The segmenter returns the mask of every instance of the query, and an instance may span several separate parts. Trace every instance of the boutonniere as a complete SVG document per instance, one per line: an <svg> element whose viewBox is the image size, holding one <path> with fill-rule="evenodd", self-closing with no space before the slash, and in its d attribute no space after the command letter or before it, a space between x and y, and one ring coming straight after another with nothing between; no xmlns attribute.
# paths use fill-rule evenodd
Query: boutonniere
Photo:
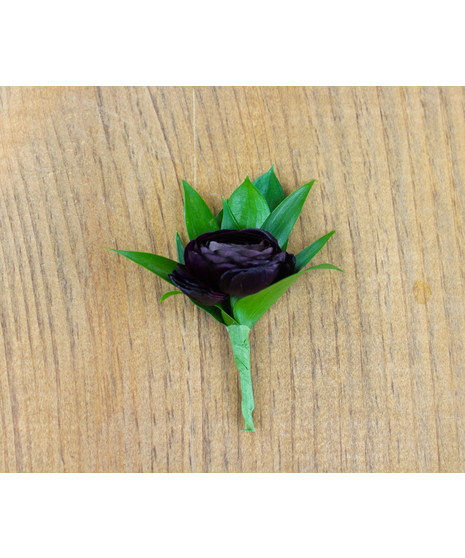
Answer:
<svg viewBox="0 0 465 558"><path fill-rule="evenodd" d="M189 241L185 248L178 233L176 234L177 262L155 254L119 250L115 251L149 270L178 289L166 293L161 297L160 302L173 295L184 294L195 304L227 328L231 342L235 361L240 374L242 401L241 405L246 431L255 431L252 416L254 402L250 368L250 355L249 332L260 318L298 278L308 271L318 269L342 270L330 264L321 264L303 269L323 247L335 231L328 233L300 252L295 256L287 251L288 238L297 220L314 181L304 185L286 197L272 165L270 170L252 182L248 176L227 200L223 196L223 207L216 218L201 197L187 182L183 181L185 200L185 221Z"/></svg>

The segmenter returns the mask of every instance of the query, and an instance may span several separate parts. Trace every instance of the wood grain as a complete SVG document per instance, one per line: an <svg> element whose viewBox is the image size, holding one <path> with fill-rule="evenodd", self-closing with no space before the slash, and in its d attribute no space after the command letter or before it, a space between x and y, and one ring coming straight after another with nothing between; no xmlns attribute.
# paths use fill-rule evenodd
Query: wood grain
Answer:
<svg viewBox="0 0 465 558"><path fill-rule="evenodd" d="M0 93L0 472L303 472L465 472L465 93L456 88L185 88L3 88ZM346 270L346 275L322 270L300 279L258 323L251 334L256 433L243 433L237 373L225 329L182 296L157 303L167 286L151 273L103 248L149 251L175 258L175 231L185 237L181 178L189 181L215 210L248 173L253 179L274 164L287 194L312 179L317 180L288 246L294 253L333 228L338 232L313 262L330 262Z"/></svg>

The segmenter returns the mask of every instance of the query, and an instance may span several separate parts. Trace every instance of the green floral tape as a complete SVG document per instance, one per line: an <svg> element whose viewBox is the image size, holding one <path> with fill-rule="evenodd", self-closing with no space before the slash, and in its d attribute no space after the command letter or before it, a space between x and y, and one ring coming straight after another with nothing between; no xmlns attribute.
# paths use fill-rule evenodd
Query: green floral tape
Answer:
<svg viewBox="0 0 465 558"><path fill-rule="evenodd" d="M241 408L245 423L245 431L255 431L252 417L252 413L254 409L254 401L250 365L250 349L249 336L250 328L243 325L231 325L227 327L232 346L235 362L240 374L242 398Z"/></svg>

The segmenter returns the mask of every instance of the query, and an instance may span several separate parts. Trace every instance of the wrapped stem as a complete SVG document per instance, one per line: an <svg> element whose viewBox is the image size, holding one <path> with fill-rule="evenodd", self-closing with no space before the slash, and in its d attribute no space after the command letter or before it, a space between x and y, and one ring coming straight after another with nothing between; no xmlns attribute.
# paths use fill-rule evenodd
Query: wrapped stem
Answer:
<svg viewBox="0 0 465 558"><path fill-rule="evenodd" d="M231 325L227 327L232 346L235 362L240 373L242 399L241 406L242 412L245 422L245 431L255 431L252 417L252 413L254 408L254 401L250 365L250 349L249 336L250 328L243 325Z"/></svg>

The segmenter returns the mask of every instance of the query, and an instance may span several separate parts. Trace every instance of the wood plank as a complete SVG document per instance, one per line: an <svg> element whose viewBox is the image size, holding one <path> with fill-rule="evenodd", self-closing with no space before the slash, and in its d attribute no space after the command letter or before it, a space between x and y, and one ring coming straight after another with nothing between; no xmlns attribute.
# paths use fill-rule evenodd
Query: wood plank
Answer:
<svg viewBox="0 0 465 558"><path fill-rule="evenodd" d="M0 94L0 472L465 472L465 257L465 93L461 88L2 88ZM185 240L181 179L186 179L216 211L247 174L253 179L274 164L287 194L312 179L317 180L289 242L289 250L295 253L330 230L338 231L314 261L341 266L347 274L319 270L301 278L256 325L251 334L256 433L243 432L238 377L225 329L183 296L157 302L168 286L152 274L104 248L115 248L153 252L176 259L175 232Z"/></svg>

